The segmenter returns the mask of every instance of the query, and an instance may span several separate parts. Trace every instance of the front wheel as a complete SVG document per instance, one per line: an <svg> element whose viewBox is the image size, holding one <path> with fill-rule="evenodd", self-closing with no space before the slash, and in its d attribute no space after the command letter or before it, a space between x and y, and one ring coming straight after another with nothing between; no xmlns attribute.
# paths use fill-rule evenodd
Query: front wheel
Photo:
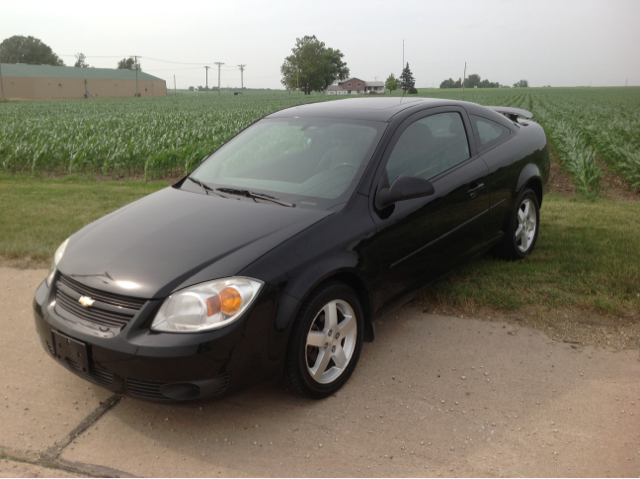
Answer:
<svg viewBox="0 0 640 479"><path fill-rule="evenodd" d="M538 234L540 221L539 210L539 204L537 196L531 189L525 189L520 194L516 202L516 207L511 216L507 230L506 235L496 249L498 255L511 260L523 258L532 252L535 246Z"/></svg>
<svg viewBox="0 0 640 479"><path fill-rule="evenodd" d="M342 283L331 282L314 292L305 303L296 319L287 351L284 380L289 389L301 395L314 399L320 399L330 396L343 386L352 374L357 364L362 347L364 327L363 312L357 296L352 289Z"/></svg>

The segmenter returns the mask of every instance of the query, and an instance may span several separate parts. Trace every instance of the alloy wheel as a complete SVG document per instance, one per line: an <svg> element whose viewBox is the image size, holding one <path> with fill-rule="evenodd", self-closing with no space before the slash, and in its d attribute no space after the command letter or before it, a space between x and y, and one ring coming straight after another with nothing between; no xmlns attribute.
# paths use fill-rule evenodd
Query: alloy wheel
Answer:
<svg viewBox="0 0 640 479"><path fill-rule="evenodd" d="M333 382L346 370L355 350L358 333L357 319L353 308L345 301L339 299L328 302L318 313L312 323L306 339L306 355L307 369L313 380L324 385Z"/></svg>
<svg viewBox="0 0 640 479"><path fill-rule="evenodd" d="M536 207L531 199L527 198L521 203L517 213L517 220L518 224L515 233L515 239L516 245L520 252L524 253L528 251L534 241L537 225Z"/></svg>

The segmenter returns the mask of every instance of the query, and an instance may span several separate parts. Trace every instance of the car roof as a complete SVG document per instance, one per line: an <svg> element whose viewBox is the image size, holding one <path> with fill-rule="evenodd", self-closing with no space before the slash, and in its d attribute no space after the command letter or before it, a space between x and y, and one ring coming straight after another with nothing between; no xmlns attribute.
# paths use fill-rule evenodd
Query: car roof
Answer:
<svg viewBox="0 0 640 479"><path fill-rule="evenodd" d="M451 100L427 98L389 97L385 98L358 98L344 99L307 104L291 107L271 114L265 117L269 119L288 118L331 118L353 120L360 120L388 122L397 114L406 110L419 108L456 105L462 106L470 105L466 102Z"/></svg>

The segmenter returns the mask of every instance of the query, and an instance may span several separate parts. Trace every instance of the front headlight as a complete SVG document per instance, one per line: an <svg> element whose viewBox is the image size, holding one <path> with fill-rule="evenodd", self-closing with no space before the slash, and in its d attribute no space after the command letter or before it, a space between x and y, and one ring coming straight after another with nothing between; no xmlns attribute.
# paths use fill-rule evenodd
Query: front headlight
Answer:
<svg viewBox="0 0 640 479"><path fill-rule="evenodd" d="M231 277L203 283L175 292L164 301L151 326L152 331L171 332L182 332L186 333L206 331L227 326L240 317L257 296L263 282L254 279L239 277Z"/></svg>
<svg viewBox="0 0 640 479"><path fill-rule="evenodd" d="M54 277L57 269L57 265L58 265L63 255L69 240L68 237L58 248L55 253L52 260L50 267L49 273L46 279L46 283L47 287L50 287Z"/></svg>

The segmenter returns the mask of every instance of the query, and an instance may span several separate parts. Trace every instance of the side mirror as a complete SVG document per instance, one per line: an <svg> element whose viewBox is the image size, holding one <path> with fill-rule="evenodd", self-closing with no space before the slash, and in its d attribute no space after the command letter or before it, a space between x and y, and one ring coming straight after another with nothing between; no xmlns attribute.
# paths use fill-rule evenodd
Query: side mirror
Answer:
<svg viewBox="0 0 640 479"><path fill-rule="evenodd" d="M391 186L382 188L377 191L375 199L375 205L378 210L382 210L387 207L397 202L412 199L433 195L435 191L431 182L425 179L417 177L405 175L401 175L395 180Z"/></svg>

